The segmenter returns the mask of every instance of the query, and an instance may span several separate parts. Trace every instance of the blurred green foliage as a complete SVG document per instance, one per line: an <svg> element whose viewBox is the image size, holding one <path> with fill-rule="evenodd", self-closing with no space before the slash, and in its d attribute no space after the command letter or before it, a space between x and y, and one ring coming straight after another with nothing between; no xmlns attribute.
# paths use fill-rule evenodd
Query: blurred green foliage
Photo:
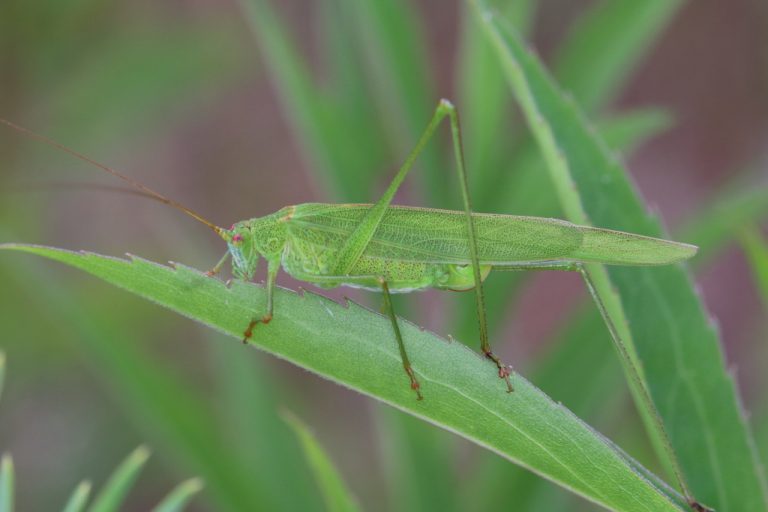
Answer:
<svg viewBox="0 0 768 512"><path fill-rule="evenodd" d="M453 7L458 29L422 6L403 1L287 3L241 0L240 6L138 2L118 4L96 0L58 2L9 0L0 4L0 114L117 167L220 222L261 214L304 199L370 202L416 140L440 96L452 97L461 114L476 210L560 216L557 199L535 145L514 105L495 56L463 4ZM131 507L153 502L182 477L199 474L206 486L196 501L213 510L320 510L324 505L296 439L277 415L284 404L311 424L365 510L491 509L514 502L516 510L591 510L593 506L499 458L400 413L368 406L366 401L222 338L77 274L5 254L0 262L2 346L13 362L0 412L0 449L15 454L16 502L26 509L49 509L61 505L82 475L104 474L135 445L149 443L161 463L146 469L150 476L127 497ZM175 259L203 269L215 262L219 248L195 226L164 208L117 194L33 189L40 184L65 181L97 183L101 178L83 165L5 131L0 136L0 240L35 242L120 255L127 250L156 260ZM614 149L626 153L669 126L669 116L659 108L617 112L613 101L683 2L619 0L589 3L544 59ZM632 410L608 336L592 307L577 308L558 324L546 349L517 365L533 382L656 471L661 471ZM749 176L717 189L708 203L688 216L681 239L702 245L702 273L731 245L743 225L760 225L768 210L768 194ZM446 177L451 155L447 139L432 143L407 194L407 203L444 207L458 206L457 190ZM497 346L505 351L509 315L539 278L510 273L489 279L488 304ZM545 2L498 0L491 3L519 30L532 36ZM474 340L476 325L469 297L450 298L444 305L455 325L439 327L463 340ZM449 74L434 61L454 56L433 44L436 30L448 31L457 57ZM428 305L408 299L396 305L400 314L416 321ZM752 403L766 402L766 381L749 390ZM756 414L756 433L768 433L768 413ZM271 149L296 143L296 156L287 159ZM763 315L752 319L755 332L766 333Z"/></svg>

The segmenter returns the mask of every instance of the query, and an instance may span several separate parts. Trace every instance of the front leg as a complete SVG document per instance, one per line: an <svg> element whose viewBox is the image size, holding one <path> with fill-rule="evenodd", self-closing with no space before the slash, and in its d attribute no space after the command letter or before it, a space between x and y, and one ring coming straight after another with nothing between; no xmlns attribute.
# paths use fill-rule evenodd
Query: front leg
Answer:
<svg viewBox="0 0 768 512"><path fill-rule="evenodd" d="M242 341L245 345L252 336L254 327L259 323L267 324L273 319L273 302L274 288L278 271L280 267L280 258L273 258L268 260L268 273L266 285L267 299L266 312L261 318L253 317L244 332Z"/></svg>
<svg viewBox="0 0 768 512"><path fill-rule="evenodd" d="M223 266L230 256L230 252L228 250L220 259L213 268L205 272L205 276L212 277L218 274L221 270Z"/></svg>

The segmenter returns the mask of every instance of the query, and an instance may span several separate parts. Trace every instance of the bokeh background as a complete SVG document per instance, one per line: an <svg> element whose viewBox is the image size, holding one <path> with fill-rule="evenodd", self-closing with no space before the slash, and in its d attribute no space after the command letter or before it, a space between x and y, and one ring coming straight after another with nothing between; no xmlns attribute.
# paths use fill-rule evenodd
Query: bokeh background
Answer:
<svg viewBox="0 0 768 512"><path fill-rule="evenodd" d="M358 3L350 0L116 2L81 0L71 2L6 0L0 4L0 114L121 170L222 225L305 201L366 202L376 198L417 138L439 98L452 98L461 113L476 210L558 217L557 201L505 84L482 57L489 55L460 2L437 0ZM295 439L278 417L280 407L294 411L312 427L367 510L468 510L484 510L514 500L516 510L591 510L592 506L457 438L299 370L63 266L17 254L0 254L0 343L8 358L8 375L0 406L0 450L12 453L17 467L19 510L46 510L60 505L77 482L89 476L97 485L134 446L147 443L155 455L129 499L130 510L145 510L177 482L191 476L203 476L207 488L195 501L194 510L315 510L323 507ZM545 0L495 2L521 29L614 148L622 154L649 208L659 213L674 238L702 245L702 256L691 265L713 319L720 325L725 355L733 370L765 455L768 435L766 408L766 301L741 247L746 228L757 234L768 213L766 154L768 142L768 6L757 0L666 1L652 20L637 20L638 36L630 49L615 45L610 24L590 39L582 35L611 2ZM127 252L160 262L172 260L206 270L224 249L208 230L167 207L111 188L119 184L79 161L4 128L0 132L0 241L23 241L120 256ZM489 309L497 350L535 383L652 468L657 467L629 399L606 331L591 327L593 311L577 277L547 272L491 279ZM470 296L429 292L397 301L398 313L436 332L474 344L476 325ZM428 150L398 202L439 207L458 207L448 136L442 135ZM379 297L343 290L323 293L375 305ZM495 109L481 110L487 96L500 99ZM300 285L283 275L278 283L293 289Z"/></svg>

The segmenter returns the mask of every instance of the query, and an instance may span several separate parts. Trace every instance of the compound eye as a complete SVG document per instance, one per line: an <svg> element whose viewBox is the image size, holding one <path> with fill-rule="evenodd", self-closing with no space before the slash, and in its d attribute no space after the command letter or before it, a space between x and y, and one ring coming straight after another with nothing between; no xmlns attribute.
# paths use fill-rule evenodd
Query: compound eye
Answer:
<svg viewBox="0 0 768 512"><path fill-rule="evenodd" d="M243 239L243 236L240 234L235 234L232 238L232 243L237 244L238 244L242 243Z"/></svg>

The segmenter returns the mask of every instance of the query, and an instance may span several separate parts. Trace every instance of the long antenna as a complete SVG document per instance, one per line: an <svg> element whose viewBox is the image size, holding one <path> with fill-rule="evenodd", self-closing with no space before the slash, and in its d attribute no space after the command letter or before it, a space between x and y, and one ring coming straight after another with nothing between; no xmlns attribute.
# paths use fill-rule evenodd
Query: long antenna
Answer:
<svg viewBox="0 0 768 512"><path fill-rule="evenodd" d="M121 173L116 170L98 162L55 141L0 117L0 123L4 124L11 128L28 136L43 142L48 145L65 152L110 174L120 179L139 191L153 198L162 203L166 204L179 210L210 228L219 235L226 231L222 228L209 221L192 210L174 201Z"/></svg>

